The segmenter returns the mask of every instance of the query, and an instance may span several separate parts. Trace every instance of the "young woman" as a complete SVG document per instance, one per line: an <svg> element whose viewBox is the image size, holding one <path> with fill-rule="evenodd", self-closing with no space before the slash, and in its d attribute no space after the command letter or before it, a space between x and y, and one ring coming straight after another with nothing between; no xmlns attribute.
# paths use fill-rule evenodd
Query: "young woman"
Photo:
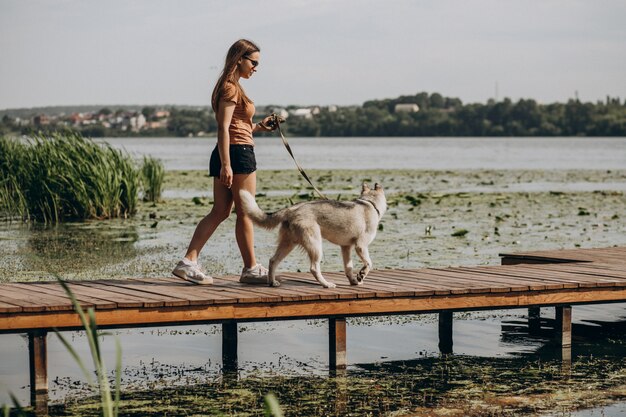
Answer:
<svg viewBox="0 0 626 417"><path fill-rule="evenodd" d="M213 188L214 204L210 213L199 222L189 245L186 255L176 266L172 273L179 278L198 284L212 284L212 277L202 272L197 262L200 251L219 225L229 216L234 202L237 217L235 231L236 239L244 264L240 279L243 283L267 283L267 269L256 262L254 251L254 240L253 223L240 209L239 191L245 189L255 196L256 188L256 163L254 151L253 132L273 130L269 127L269 115L261 123L253 124L252 119L255 112L254 104L245 93L238 81L242 78L249 79L256 71L259 64L260 50L252 41L241 39L234 43L228 51L223 71L212 93L212 107L216 115L218 126L217 145L210 157L210 176L214 177Z"/></svg>

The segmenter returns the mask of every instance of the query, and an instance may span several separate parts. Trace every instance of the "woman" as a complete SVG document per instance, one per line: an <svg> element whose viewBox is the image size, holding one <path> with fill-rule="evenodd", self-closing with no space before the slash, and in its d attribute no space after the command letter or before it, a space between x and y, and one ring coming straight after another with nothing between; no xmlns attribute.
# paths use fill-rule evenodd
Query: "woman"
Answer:
<svg viewBox="0 0 626 417"><path fill-rule="evenodd" d="M201 271L197 261L200 251L219 225L229 216L234 202L237 216L235 231L236 239L244 264L240 279L243 283L267 283L267 269L256 262L254 251L254 234L252 221L243 213L240 207L239 191L245 189L255 196L256 188L256 164L252 134L259 131L269 131L270 118L266 117L260 124L253 124L252 119L255 112L254 104L247 96L239 83L240 78L248 79L255 73L259 64L260 50L255 44L242 38L232 45L227 54L223 71L212 93L212 107L216 115L218 126L218 140L210 160L210 176L214 177L213 188L214 204L210 213L199 222L190 243L185 257L180 261L172 272L175 276L197 284L212 284L213 278Z"/></svg>

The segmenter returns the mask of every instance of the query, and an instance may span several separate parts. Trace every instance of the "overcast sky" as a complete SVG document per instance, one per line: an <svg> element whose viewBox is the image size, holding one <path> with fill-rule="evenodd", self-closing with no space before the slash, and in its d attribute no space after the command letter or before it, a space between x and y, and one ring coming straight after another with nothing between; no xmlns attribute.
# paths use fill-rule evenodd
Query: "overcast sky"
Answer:
<svg viewBox="0 0 626 417"><path fill-rule="evenodd" d="M0 108L89 104L179 104L208 105L211 89L222 67L226 51L240 37L251 39L261 47L261 62L258 73L242 85L257 104L362 104L365 100L395 97L425 91L461 98L465 102L483 102L495 96L497 82L499 98L534 98L541 102L565 101L577 92L581 100L604 99L608 95L626 98L626 1L534 0L382 0L378 1L358 0L263 0L135 0L0 0Z"/></svg>

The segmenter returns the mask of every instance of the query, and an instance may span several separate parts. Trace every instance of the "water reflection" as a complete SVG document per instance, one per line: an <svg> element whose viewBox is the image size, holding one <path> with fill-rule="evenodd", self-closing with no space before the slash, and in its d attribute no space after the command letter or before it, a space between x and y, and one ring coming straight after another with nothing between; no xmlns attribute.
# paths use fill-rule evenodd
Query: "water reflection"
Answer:
<svg viewBox="0 0 626 417"><path fill-rule="evenodd" d="M140 239L135 226L123 222L109 221L101 222L67 223L54 226L34 225L29 228L27 243L24 259L25 268L32 271L40 271L45 277L55 272L64 277L72 276L86 272L96 272L109 265L116 264L133 259L138 254L134 244Z"/></svg>

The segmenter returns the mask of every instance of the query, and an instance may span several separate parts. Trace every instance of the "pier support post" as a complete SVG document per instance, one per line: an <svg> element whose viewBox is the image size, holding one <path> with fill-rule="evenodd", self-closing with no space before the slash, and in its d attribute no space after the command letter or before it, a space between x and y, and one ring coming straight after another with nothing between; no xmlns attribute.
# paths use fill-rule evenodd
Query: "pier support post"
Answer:
<svg viewBox="0 0 626 417"><path fill-rule="evenodd" d="M346 347L346 317L331 317L329 320L329 365L331 370L342 369L346 368L347 364Z"/></svg>
<svg viewBox="0 0 626 417"><path fill-rule="evenodd" d="M441 354L449 354L453 353L453 311L444 311L439 313L439 321L438 325L439 331L439 349Z"/></svg>
<svg viewBox="0 0 626 417"><path fill-rule="evenodd" d="M47 365L47 330L33 330L28 332L29 350L30 384L30 392L31 404L37 416L44 416L48 415L48 388Z"/></svg>
<svg viewBox="0 0 626 417"><path fill-rule="evenodd" d="M238 339L237 322L233 320L230 320L222 323L222 360L223 372L236 372L238 368Z"/></svg>
<svg viewBox="0 0 626 417"><path fill-rule="evenodd" d="M528 307L528 330L530 335L539 335L541 332L541 322L540 307Z"/></svg>
<svg viewBox="0 0 626 417"><path fill-rule="evenodd" d="M572 330L572 325L571 321L572 317L572 310L571 306L555 306L556 313L555 316L555 333L554 338L558 348L560 349L560 355L563 366L564 372L568 373L571 368L572 355L571 352Z"/></svg>
<svg viewBox="0 0 626 417"><path fill-rule="evenodd" d="M572 317L572 310L571 306L559 306L555 307L556 312L555 317L555 340L557 344L563 347L571 347L572 329L572 325L571 321Z"/></svg>

